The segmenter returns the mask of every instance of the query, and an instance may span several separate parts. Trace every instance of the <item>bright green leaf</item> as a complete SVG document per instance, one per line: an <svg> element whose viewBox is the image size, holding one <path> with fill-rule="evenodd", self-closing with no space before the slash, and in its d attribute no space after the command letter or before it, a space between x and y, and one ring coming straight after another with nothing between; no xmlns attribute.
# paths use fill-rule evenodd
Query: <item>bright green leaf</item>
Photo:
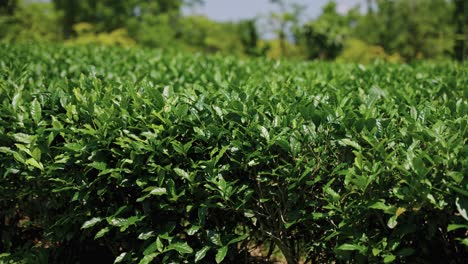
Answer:
<svg viewBox="0 0 468 264"><path fill-rule="evenodd" d="M109 227L106 227L102 229L98 232L96 234L94 238L94 239L98 239L102 237L107 233L110 231Z"/></svg>
<svg viewBox="0 0 468 264"><path fill-rule="evenodd" d="M166 188L158 187L153 189L152 189L149 194L151 195L155 195L159 196L162 195L167 194L167 192Z"/></svg>
<svg viewBox="0 0 468 264"><path fill-rule="evenodd" d="M122 253L115 259L114 263L119 263L123 261L127 254L127 252L124 252Z"/></svg>
<svg viewBox="0 0 468 264"><path fill-rule="evenodd" d="M384 257L384 260L383 258L384 263L390 263L396 260L396 257L393 255L388 255Z"/></svg>
<svg viewBox="0 0 468 264"><path fill-rule="evenodd" d="M175 250L181 254L188 254L193 253L193 249L185 242L186 243L175 243L171 244L166 248L169 250Z"/></svg>
<svg viewBox="0 0 468 264"><path fill-rule="evenodd" d="M218 250L218 251L215 257L216 263L221 263L223 261L227 254L228 250L228 246L224 246L219 249Z"/></svg>
<svg viewBox="0 0 468 264"><path fill-rule="evenodd" d="M31 115L36 124L41 120L41 117L42 111L40 103L36 100L38 99L34 99L32 103L31 104Z"/></svg>
<svg viewBox="0 0 468 264"><path fill-rule="evenodd" d="M195 257L195 262L199 262L201 260L205 257L207 252L208 252L210 248L209 246L206 246L204 247L200 250L196 252Z"/></svg>
<svg viewBox="0 0 468 264"><path fill-rule="evenodd" d="M95 217L87 221L82 225L81 229L86 229L92 227L103 220L103 219L99 217Z"/></svg>

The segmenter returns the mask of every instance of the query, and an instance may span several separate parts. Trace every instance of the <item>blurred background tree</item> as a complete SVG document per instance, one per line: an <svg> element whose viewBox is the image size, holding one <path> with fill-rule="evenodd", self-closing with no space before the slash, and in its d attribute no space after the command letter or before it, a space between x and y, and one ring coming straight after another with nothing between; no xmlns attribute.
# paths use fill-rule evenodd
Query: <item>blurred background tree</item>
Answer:
<svg viewBox="0 0 468 264"><path fill-rule="evenodd" d="M339 55L343 48L345 40L349 33L350 26L348 16L344 16L337 13L335 2L330 2L323 7L322 13L316 20L306 23L300 30L297 35L300 43L304 48L308 59L325 59L327 60L334 59Z"/></svg>
<svg viewBox="0 0 468 264"><path fill-rule="evenodd" d="M299 26L300 20L300 16L303 14L304 6L286 1L287 0L270 0L272 4L276 5L278 11L273 12L270 14L269 21L277 37L277 40L279 44L279 51L280 57L287 57L289 52L288 45L292 38L293 32L295 32Z"/></svg>
<svg viewBox="0 0 468 264"><path fill-rule="evenodd" d="M465 0L365 0L365 6L357 6L345 12L339 11L336 2L331 1L323 7L320 15L313 19L305 19L304 13L305 7L297 4L292 0L269 0L274 11L263 17L231 22L219 22L200 15L188 15L181 11L185 8L202 5L204 0L132 0L124 1L102 0L52 0L48 1L18 0L0 0L0 40L9 42L40 41L64 42L76 44L97 44L130 46L135 45L153 48L175 49L198 52L232 54L238 56L268 56L274 58L297 58L313 60L317 59L367 63L377 60L396 62L406 62L423 59L444 60L453 58L462 61L466 58L467 26L467 5ZM261 27L261 22L267 26Z"/></svg>
<svg viewBox="0 0 468 264"><path fill-rule="evenodd" d="M186 48L187 49L193 51L203 51L209 53L214 53L219 52L225 54L241 55L244 53L243 46L240 36L239 36L237 24L233 23L222 23L213 21L205 17L199 16L188 16L179 20L179 39Z"/></svg>
<svg viewBox="0 0 468 264"><path fill-rule="evenodd" d="M398 53L406 60L429 58L438 58L450 55L453 44L453 26L451 22L452 16L452 9L453 3L443 0L373 0L368 2L369 8L367 14L363 15L354 29L353 36L373 45L382 46L387 53Z"/></svg>
<svg viewBox="0 0 468 264"><path fill-rule="evenodd" d="M0 5L0 39L4 41L11 42L40 41L57 41L61 40L60 27L60 15L49 2L30 2L18 0L1 0Z"/></svg>
<svg viewBox="0 0 468 264"><path fill-rule="evenodd" d="M15 0L0 0L0 14L13 15L15 8L16 10L17 5L17 1Z"/></svg>
<svg viewBox="0 0 468 264"><path fill-rule="evenodd" d="M255 19L245 20L240 22L238 26L239 30L239 34L240 40L243 46L243 50L246 55L251 56L265 56L269 50L270 46L266 45L262 46L260 44L260 35L257 28Z"/></svg>
<svg viewBox="0 0 468 264"><path fill-rule="evenodd" d="M110 0L53 0L56 9L62 11L64 15L62 20L64 36L67 38L71 36L73 32L73 25L80 22L87 22L95 25L98 31L110 31L127 26L127 23L130 18L137 18L148 14L156 16L165 13L179 12L182 5L182 0L159 0L155 1L137 0L118 1Z"/></svg>

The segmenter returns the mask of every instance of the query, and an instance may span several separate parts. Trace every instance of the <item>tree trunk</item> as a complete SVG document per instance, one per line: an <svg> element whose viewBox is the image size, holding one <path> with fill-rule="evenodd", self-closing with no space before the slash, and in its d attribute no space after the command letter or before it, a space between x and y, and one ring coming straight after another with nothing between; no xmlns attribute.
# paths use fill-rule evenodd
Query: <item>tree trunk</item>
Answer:
<svg viewBox="0 0 468 264"><path fill-rule="evenodd" d="M465 26L468 26L468 21L467 23L468 16L464 15L468 13L465 9L466 5L465 4L465 0L455 0L454 20L456 28L455 33L456 31L456 36L454 48L454 52L455 58L459 61L463 62L465 58L466 52L466 38L467 38L465 30Z"/></svg>
<svg viewBox="0 0 468 264"><path fill-rule="evenodd" d="M300 261L298 261L298 256L294 253L294 249L290 248L287 244L283 243L284 242L279 239L274 239L275 243L278 247L284 256L288 264L296 264Z"/></svg>
<svg viewBox="0 0 468 264"><path fill-rule="evenodd" d="M281 56L284 57L287 55L286 40L286 35L283 29L282 29L279 34L279 40Z"/></svg>
<svg viewBox="0 0 468 264"><path fill-rule="evenodd" d="M0 0L0 14L3 13L4 13L7 15L13 15L15 10L17 6L17 0Z"/></svg>

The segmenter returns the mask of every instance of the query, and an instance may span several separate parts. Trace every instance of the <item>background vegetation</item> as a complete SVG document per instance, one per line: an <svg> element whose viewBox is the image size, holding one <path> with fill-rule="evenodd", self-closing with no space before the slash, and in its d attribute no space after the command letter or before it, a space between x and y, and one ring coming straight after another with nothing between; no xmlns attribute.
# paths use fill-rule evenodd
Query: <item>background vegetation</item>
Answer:
<svg viewBox="0 0 468 264"><path fill-rule="evenodd" d="M99 0L54 0L50 2L21 0L1 0L0 5L0 39L9 42L64 42L76 44L92 43L127 46L136 45L144 47L173 49L214 53L233 54L239 56L268 56L274 58L286 58L334 60L353 62L368 62L376 59L393 62L403 62L423 59L440 60L452 59L463 60L466 56L467 24L467 6L464 0L367 0L365 7L356 7L343 14L338 13L336 4L332 1L324 7L320 16L310 21L302 19L304 9L291 1L281 0L272 0L271 4L276 6L277 11L265 16L237 22L217 22L201 16L182 16L181 7L203 4L203 1L185 0L156 0L152 1L140 0L121 1ZM272 39L262 39L265 33L276 36Z"/></svg>

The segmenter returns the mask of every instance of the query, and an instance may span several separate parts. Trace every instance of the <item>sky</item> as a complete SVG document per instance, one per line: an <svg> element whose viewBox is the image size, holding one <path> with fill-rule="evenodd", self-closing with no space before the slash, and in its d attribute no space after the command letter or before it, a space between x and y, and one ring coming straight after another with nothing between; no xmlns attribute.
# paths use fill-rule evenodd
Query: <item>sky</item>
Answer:
<svg viewBox="0 0 468 264"><path fill-rule="evenodd" d="M194 8L184 10L184 14L195 14L204 15L216 21L237 21L239 20L264 16L271 12L273 6L269 0L204 0L204 5ZM326 4L329 0L285 0L289 3L297 3L307 7L304 12L304 16L309 19L316 18L321 12L322 6ZM338 12L343 13L358 4L364 4L365 0L335 0Z"/></svg>

